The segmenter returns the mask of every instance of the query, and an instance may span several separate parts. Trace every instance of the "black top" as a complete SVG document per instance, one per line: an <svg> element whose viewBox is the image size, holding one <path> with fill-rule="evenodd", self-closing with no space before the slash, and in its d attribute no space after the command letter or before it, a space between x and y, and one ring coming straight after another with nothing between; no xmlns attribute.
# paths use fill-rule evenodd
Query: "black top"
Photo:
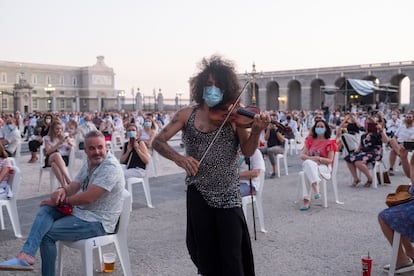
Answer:
<svg viewBox="0 0 414 276"><path fill-rule="evenodd" d="M123 164L127 165L129 160L130 160L129 164L127 168L127 169L134 168L139 168L146 169L146 165L141 159L138 154L135 150L132 150L125 161L124 160ZM128 144L128 142L127 141L124 145L124 151L122 152L126 153ZM132 158L131 156L132 153ZM131 157L131 161L130 159Z"/></svg>
<svg viewBox="0 0 414 276"><path fill-rule="evenodd" d="M283 146L284 143L278 139L277 133L279 130L276 131L275 129L270 129L269 138L267 141L267 147L279 146Z"/></svg>

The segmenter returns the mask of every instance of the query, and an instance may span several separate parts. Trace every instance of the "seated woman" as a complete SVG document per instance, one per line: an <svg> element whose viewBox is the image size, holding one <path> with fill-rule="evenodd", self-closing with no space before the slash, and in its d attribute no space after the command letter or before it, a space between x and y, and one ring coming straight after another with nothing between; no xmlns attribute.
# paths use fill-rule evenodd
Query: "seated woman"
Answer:
<svg viewBox="0 0 414 276"><path fill-rule="evenodd" d="M74 144L72 139L68 136L63 136L63 123L59 120L54 120L51 125L48 135L44 137L45 147L45 153L46 157L45 162L45 167L51 167L53 172L57 178L63 188L64 187L71 182L71 179L67 172L66 167L69 163L69 158L70 152Z"/></svg>
<svg viewBox="0 0 414 276"><path fill-rule="evenodd" d="M367 181L364 185L364 187L370 187L372 183L372 177L367 166L368 163L373 163L382 159L382 143L388 143L388 138L383 129L382 124L377 123L375 119L370 117L366 119L366 126L367 132L361 136L360 144L358 148L345 157L345 160L350 171L352 175L353 179L352 187L356 187L360 182L357 173L357 168L367 177Z"/></svg>
<svg viewBox="0 0 414 276"><path fill-rule="evenodd" d="M47 135L53 118L52 114L47 114L44 116L44 120L40 121L41 120L38 121L40 128L39 126L36 130L37 134L33 139L29 141L28 145L31 153L31 159L27 162L31 163L33 163L38 160L37 153L38 150L43 143L43 137Z"/></svg>
<svg viewBox="0 0 414 276"><path fill-rule="evenodd" d="M103 134L105 137L105 141L111 141L112 136L112 132L116 131L112 122L112 118L109 113L105 113L104 116L103 120L99 127L99 129Z"/></svg>
<svg viewBox="0 0 414 276"><path fill-rule="evenodd" d="M357 147L359 143L360 137L360 131L362 128L360 124L355 115L355 114L351 113L346 115L343 120L341 124L339 125L338 130L336 134L337 142L340 151L345 146L348 153L354 151Z"/></svg>
<svg viewBox="0 0 414 276"><path fill-rule="evenodd" d="M0 143L0 200L3 199L8 199L13 197L12 188L8 182L10 173L11 165L8 159L8 155L3 146Z"/></svg>
<svg viewBox="0 0 414 276"><path fill-rule="evenodd" d="M123 152L120 157L120 162L124 173L125 179L132 177L144 177L146 174L146 166L149 162L150 159L147 148L144 141L137 139L137 128L134 123L130 123L127 127L127 136L129 141L125 143L123 148Z"/></svg>
<svg viewBox="0 0 414 276"><path fill-rule="evenodd" d="M308 183L311 183L311 187L315 192L314 198L318 200L321 196L319 190L319 183L322 177L329 179L335 152L337 151L336 141L330 139L331 133L328 123L322 120L317 120L310 131L311 135L306 138L304 147L301 154L301 159L304 160L303 165L303 172ZM309 196L310 192L305 184L302 187L301 194L303 198L303 206L299 209L302 211L307 211L310 207L310 200Z"/></svg>
<svg viewBox="0 0 414 276"><path fill-rule="evenodd" d="M413 261L414 257L414 248L412 244L414 241L414 216L412 215L414 212L414 200L407 201L408 202L385 209L379 213L378 218L381 229L384 235L392 247L394 232L395 231L401 234L401 238L397 258L396 269L395 274L402 273L414 270L414 265ZM414 175L411 175L411 186L408 192L414 197ZM411 158L410 167L412 172L414 169L414 154ZM390 264L383 267L385 271L389 270Z"/></svg>
<svg viewBox="0 0 414 276"><path fill-rule="evenodd" d="M141 131L140 140L144 141L147 147L151 152L152 150L152 142L155 137L157 133L157 127L154 121L151 116L146 116L144 120L143 127L143 128Z"/></svg>

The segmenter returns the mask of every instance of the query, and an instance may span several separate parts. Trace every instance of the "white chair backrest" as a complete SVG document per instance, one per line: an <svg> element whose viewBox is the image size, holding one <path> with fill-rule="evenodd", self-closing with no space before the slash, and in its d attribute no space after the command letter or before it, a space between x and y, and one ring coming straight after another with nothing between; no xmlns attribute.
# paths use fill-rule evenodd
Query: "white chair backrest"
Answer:
<svg viewBox="0 0 414 276"><path fill-rule="evenodd" d="M14 196L13 196L15 199L19 191L21 182L21 173L20 169L16 166L12 166L13 173L10 176L8 181L11 186Z"/></svg>
<svg viewBox="0 0 414 276"><path fill-rule="evenodd" d="M257 191L255 191L259 194L262 194L264 186L265 180L265 171L263 170L262 169L259 175L259 179L260 183Z"/></svg>
<svg viewBox="0 0 414 276"><path fill-rule="evenodd" d="M129 225L131 208L131 196L130 192L127 191L129 190L124 189L122 195L123 204L122 206L122 210L118 224L117 230L117 234L120 233L124 233L126 236L128 225Z"/></svg>
<svg viewBox="0 0 414 276"><path fill-rule="evenodd" d="M334 158L333 161L332 171L332 175L336 175L337 174L339 159L340 152L335 152Z"/></svg>

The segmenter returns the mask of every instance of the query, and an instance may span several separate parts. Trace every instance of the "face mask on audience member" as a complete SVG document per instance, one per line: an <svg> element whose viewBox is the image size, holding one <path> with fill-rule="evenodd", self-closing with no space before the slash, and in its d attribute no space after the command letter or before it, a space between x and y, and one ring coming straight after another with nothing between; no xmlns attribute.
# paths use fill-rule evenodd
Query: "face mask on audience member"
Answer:
<svg viewBox="0 0 414 276"><path fill-rule="evenodd" d="M14 125L12 124L8 124L7 126L10 131L13 131L14 129Z"/></svg>
<svg viewBox="0 0 414 276"><path fill-rule="evenodd" d="M47 119L45 120L46 124L50 124L51 123L51 119Z"/></svg>
<svg viewBox="0 0 414 276"><path fill-rule="evenodd" d="M151 127L152 123L150 122L144 122L144 127L148 127L147 128Z"/></svg>
<svg viewBox="0 0 414 276"><path fill-rule="evenodd" d="M396 120L397 119L397 115L394 114L391 116L393 120Z"/></svg>
<svg viewBox="0 0 414 276"><path fill-rule="evenodd" d="M136 133L137 135L136 131L128 131L127 134L128 138L136 138Z"/></svg>
<svg viewBox="0 0 414 276"><path fill-rule="evenodd" d="M325 128L320 127L316 127L315 129L315 133L318 135L323 135L325 132Z"/></svg>

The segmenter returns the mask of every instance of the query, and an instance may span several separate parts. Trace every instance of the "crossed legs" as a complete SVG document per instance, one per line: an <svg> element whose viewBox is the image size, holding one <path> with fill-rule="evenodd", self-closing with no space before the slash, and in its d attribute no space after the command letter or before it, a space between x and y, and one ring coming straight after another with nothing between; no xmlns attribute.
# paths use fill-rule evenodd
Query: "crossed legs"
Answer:
<svg viewBox="0 0 414 276"><path fill-rule="evenodd" d="M71 182L71 179L67 172L65 162L59 152L54 152L49 156L48 163L52 169L53 172L60 183L62 187L63 187Z"/></svg>

